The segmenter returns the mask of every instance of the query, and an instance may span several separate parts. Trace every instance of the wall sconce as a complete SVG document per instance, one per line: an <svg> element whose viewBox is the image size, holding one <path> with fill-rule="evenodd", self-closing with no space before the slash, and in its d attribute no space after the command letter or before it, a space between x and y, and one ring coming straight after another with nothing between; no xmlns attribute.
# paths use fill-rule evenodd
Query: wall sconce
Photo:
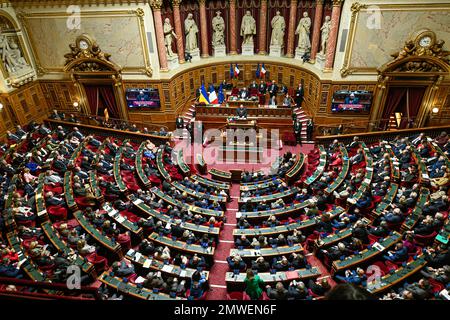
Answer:
<svg viewBox="0 0 450 320"><path fill-rule="evenodd" d="M73 101L73 106L75 110L79 111L80 110L79 103L80 102L75 101L74 103Z"/></svg>
<svg viewBox="0 0 450 320"><path fill-rule="evenodd" d="M2 103L0 103L0 112L2 112L4 107Z"/></svg>
<svg viewBox="0 0 450 320"><path fill-rule="evenodd" d="M439 112L439 108L435 107L432 109L432 113L435 114L437 114Z"/></svg>

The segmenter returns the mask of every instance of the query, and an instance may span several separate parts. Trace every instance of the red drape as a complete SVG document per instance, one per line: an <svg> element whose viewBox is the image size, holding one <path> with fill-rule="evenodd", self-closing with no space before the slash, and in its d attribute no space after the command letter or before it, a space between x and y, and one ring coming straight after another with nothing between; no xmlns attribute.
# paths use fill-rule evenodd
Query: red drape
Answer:
<svg viewBox="0 0 450 320"><path fill-rule="evenodd" d="M384 119L380 124L380 128L382 129L386 129L389 122L389 118L399 105L402 100L402 99L406 94L407 88L399 87L391 87L388 94L385 107L383 113L382 119Z"/></svg>
<svg viewBox="0 0 450 320"><path fill-rule="evenodd" d="M426 90L426 87L410 87L408 91L407 87L407 92L404 96L401 103L396 111L398 112L402 112L404 118L401 123L400 126L401 129L404 129L408 127L408 119L405 119L408 115L407 105L409 104L409 118L415 121L422 102L422 100ZM407 101L406 96L409 96Z"/></svg>
<svg viewBox="0 0 450 320"><path fill-rule="evenodd" d="M97 111L99 106L99 92L97 86L93 85L84 85L84 87L86 94L91 113L93 115L97 115Z"/></svg>
<svg viewBox="0 0 450 320"><path fill-rule="evenodd" d="M114 92L112 86L99 86L98 88L101 99L104 104L104 105L108 110L110 117L115 118L120 118L120 114L119 109L116 103Z"/></svg>

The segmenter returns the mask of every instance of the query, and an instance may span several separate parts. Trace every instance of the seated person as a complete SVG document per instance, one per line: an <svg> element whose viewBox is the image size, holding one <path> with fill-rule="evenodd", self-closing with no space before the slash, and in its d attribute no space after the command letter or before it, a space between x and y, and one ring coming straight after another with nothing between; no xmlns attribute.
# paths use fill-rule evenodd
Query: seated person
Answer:
<svg viewBox="0 0 450 320"><path fill-rule="evenodd" d="M240 118L247 118L248 114L247 108L246 108L242 105L240 105L236 110L236 116Z"/></svg>
<svg viewBox="0 0 450 320"><path fill-rule="evenodd" d="M270 299L279 300L287 300L288 296L288 290L285 289L283 284L281 282L277 282L275 288L276 289L272 289L270 285L267 285L266 288L267 294Z"/></svg>
<svg viewBox="0 0 450 320"><path fill-rule="evenodd" d="M383 255L385 259L393 262L402 262L407 260L408 258L408 252L407 248L403 246L403 242L402 244L401 242L396 244L394 250L389 250L387 255Z"/></svg>
<svg viewBox="0 0 450 320"><path fill-rule="evenodd" d="M227 257L227 261L229 266L231 270L238 270L242 271L246 269L246 265L242 258L239 254L234 254L236 255Z"/></svg>
<svg viewBox="0 0 450 320"><path fill-rule="evenodd" d="M350 95L345 98L345 104L358 104L359 102L359 98L354 96L356 95L353 93L350 94Z"/></svg>
<svg viewBox="0 0 450 320"><path fill-rule="evenodd" d="M242 90L240 90L238 97L241 100L248 100L250 98L250 94L246 87L242 88Z"/></svg>

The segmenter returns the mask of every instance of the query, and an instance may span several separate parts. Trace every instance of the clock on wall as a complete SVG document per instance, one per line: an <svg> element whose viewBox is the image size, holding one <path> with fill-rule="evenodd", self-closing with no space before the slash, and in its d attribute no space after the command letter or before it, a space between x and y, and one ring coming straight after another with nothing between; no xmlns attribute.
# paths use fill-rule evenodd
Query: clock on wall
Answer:
<svg viewBox="0 0 450 320"><path fill-rule="evenodd" d="M78 36L76 40L76 44L79 49L82 50L90 50L95 42L90 36L86 34L81 34L83 35Z"/></svg>
<svg viewBox="0 0 450 320"><path fill-rule="evenodd" d="M414 42L417 48L429 49L431 47L436 43L436 37L435 33L430 30L427 29L417 32L414 38Z"/></svg>

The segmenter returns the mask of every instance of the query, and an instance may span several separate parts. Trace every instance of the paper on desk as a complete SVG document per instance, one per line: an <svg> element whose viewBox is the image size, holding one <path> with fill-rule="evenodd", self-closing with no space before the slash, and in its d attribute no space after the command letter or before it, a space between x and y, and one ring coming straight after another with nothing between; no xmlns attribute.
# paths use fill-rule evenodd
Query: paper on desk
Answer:
<svg viewBox="0 0 450 320"><path fill-rule="evenodd" d="M149 268L151 265L152 260L148 259L146 259L143 265L143 268Z"/></svg>
<svg viewBox="0 0 450 320"><path fill-rule="evenodd" d="M162 269L162 271L169 273L173 270L173 266L171 265L164 265Z"/></svg>
<svg viewBox="0 0 450 320"><path fill-rule="evenodd" d="M380 244L381 243L376 242L371 246L380 251L386 250L385 249L385 247Z"/></svg>
<svg viewBox="0 0 450 320"><path fill-rule="evenodd" d="M142 200L138 198L138 200L137 198L134 202L133 200L133 204L137 206L141 204L143 201Z"/></svg>
<svg viewBox="0 0 450 320"><path fill-rule="evenodd" d="M134 260L137 261L139 261L142 256L143 255L139 252L136 252L135 257L134 255Z"/></svg>
<svg viewBox="0 0 450 320"><path fill-rule="evenodd" d="M135 284L139 284L144 282L145 280L146 279L140 276L135 280Z"/></svg>

